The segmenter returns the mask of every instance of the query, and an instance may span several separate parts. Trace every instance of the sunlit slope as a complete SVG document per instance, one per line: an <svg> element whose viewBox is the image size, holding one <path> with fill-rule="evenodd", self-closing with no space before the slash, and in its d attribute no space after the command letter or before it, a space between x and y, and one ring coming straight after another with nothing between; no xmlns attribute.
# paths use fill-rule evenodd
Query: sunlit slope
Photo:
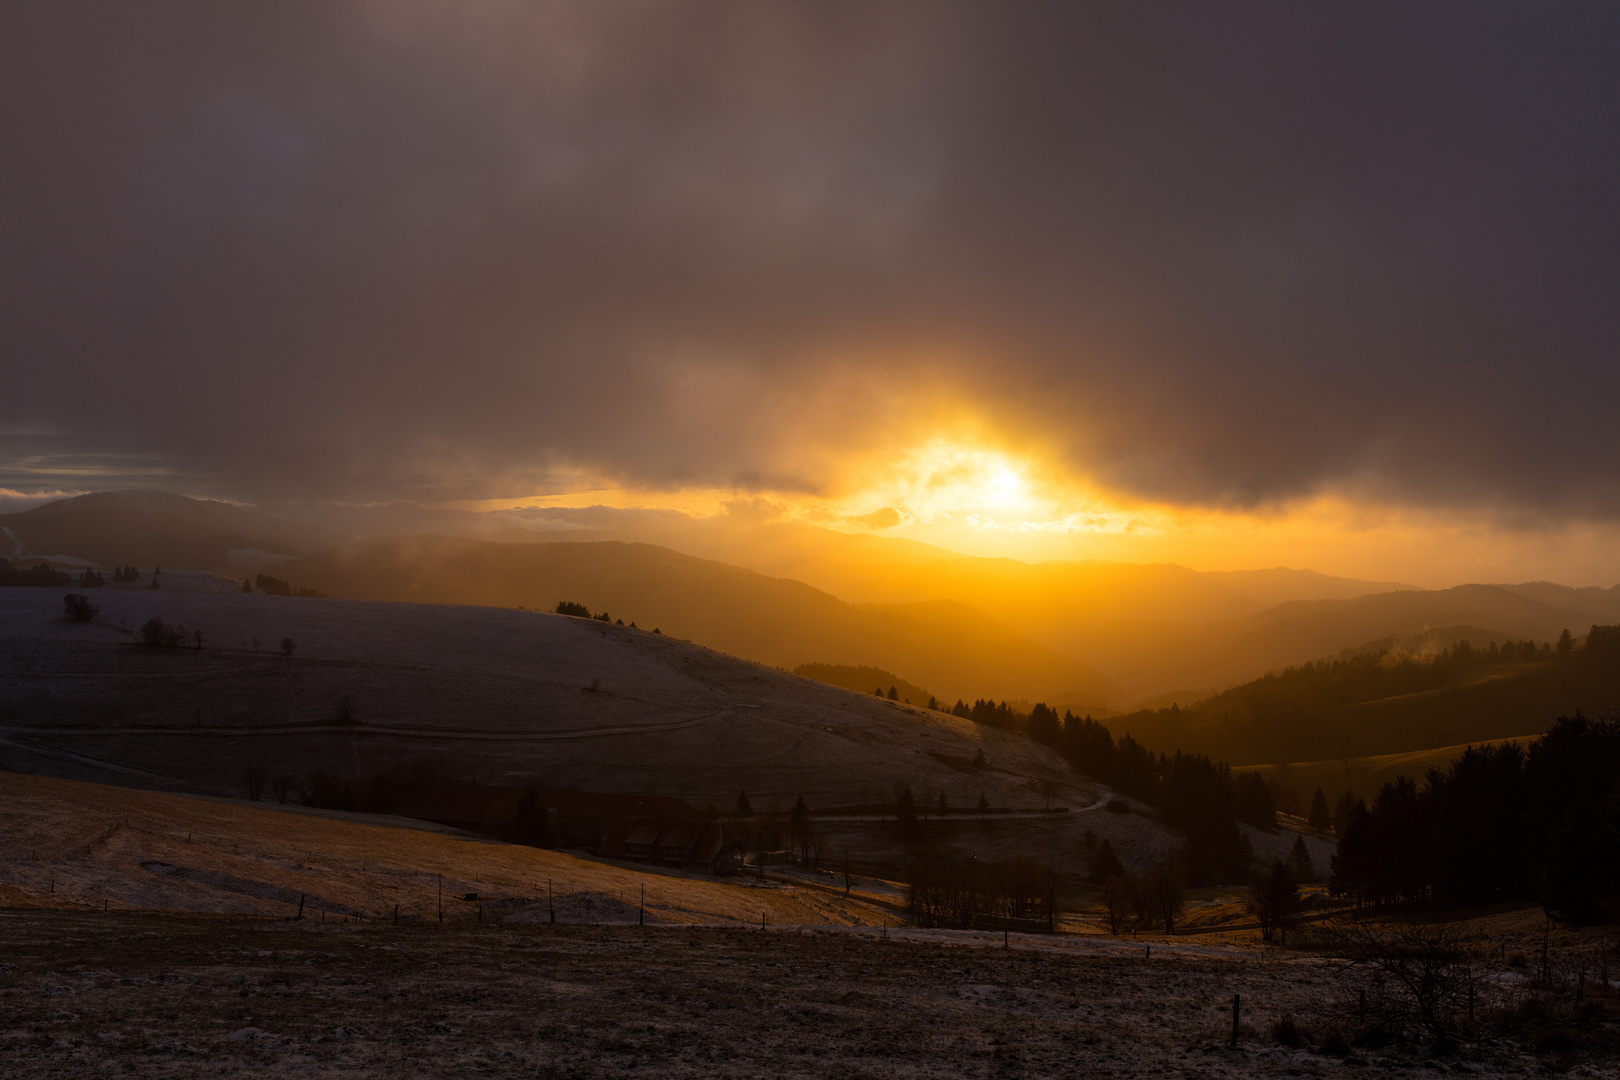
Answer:
<svg viewBox="0 0 1620 1080"><path fill-rule="evenodd" d="M882 701L662 636L562 616L488 608L177 591L185 576L176 573L173 588L96 590L101 618L86 625L64 620L60 589L0 588L0 768L171 790L239 794L243 767L257 765L303 778L317 768L349 782L425 756L464 779L598 790L652 792L729 804L745 789L760 807L788 804L801 793L817 807L888 798L899 782L946 793L954 805L970 805L983 791L1007 805L1037 807L1048 779L1089 799L1090 790L1049 749L952 717ZM155 613L206 635L204 649L156 649L137 645L132 631ZM353 725L339 723L337 701L351 698ZM278 648L283 637L297 643L290 657ZM986 768L969 767L982 748Z"/></svg>
<svg viewBox="0 0 1620 1080"><path fill-rule="evenodd" d="M285 567L287 576L335 595L364 599L515 606L548 610L564 598L738 656L789 669L806 662L875 666L896 672L942 696L1040 699L1060 695L1119 699L1119 689L1091 667L1034 642L1008 624L1009 611L989 616L956 601L856 606L806 585L648 545L613 542L510 544L441 537L409 537L369 541L302 559Z"/></svg>
<svg viewBox="0 0 1620 1080"><path fill-rule="evenodd" d="M1382 785L1404 776L1421 785L1429 769L1442 770L1472 746L1482 745L1481 740L1468 743L1397 753L1267 765L1238 766L1240 772L1257 770L1295 788L1307 800L1318 786L1322 787L1331 808L1336 804L1339 796L1347 790L1358 797L1371 801ZM1489 741L1526 744L1538 737L1526 735L1501 738Z"/></svg>
<svg viewBox="0 0 1620 1080"><path fill-rule="evenodd" d="M344 537L330 530L291 522L224 503L199 500L157 491L138 490L95 493L51 503L18 513L0 515L0 524L34 556L46 557L59 555L82 558L107 567L132 564L150 572L155 565L209 570L227 567L229 552L256 549L292 556L342 543ZM0 556L17 556L13 539L0 532Z"/></svg>
<svg viewBox="0 0 1620 1080"><path fill-rule="evenodd" d="M302 907L308 921L347 917L438 921L440 908L451 925L507 918L545 923L553 906L563 921L636 922L643 897L649 923L758 923L763 913L774 924L857 924L875 919L874 910L822 891L750 889L745 881L674 871L642 870L529 847L490 843L405 821L367 815L316 815L262 803L229 803L0 771L0 811L8 825L0 834L0 904L9 907L169 911L290 918Z"/></svg>
<svg viewBox="0 0 1620 1080"><path fill-rule="evenodd" d="M1455 685L1336 706L1315 706L1279 696L1255 695L1242 703L1232 700L1243 693L1238 687L1222 700L1182 710L1132 714L1109 721L1117 732L1129 731L1153 747L1195 749L1241 764L1310 761L1407 753L1433 748L1541 733L1560 716L1582 711L1589 715L1609 715L1620 705L1620 667L1593 661L1581 653L1476 670Z"/></svg>

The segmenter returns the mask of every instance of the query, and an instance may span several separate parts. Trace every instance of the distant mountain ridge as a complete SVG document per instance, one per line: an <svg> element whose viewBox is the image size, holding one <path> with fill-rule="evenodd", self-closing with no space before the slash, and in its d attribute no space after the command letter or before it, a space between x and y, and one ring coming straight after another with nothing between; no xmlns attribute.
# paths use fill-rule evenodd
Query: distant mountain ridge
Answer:
<svg viewBox="0 0 1620 1080"><path fill-rule="evenodd" d="M49 503L18 513L0 514L0 527L8 530L27 552L0 551L1 556L28 555L43 558L59 555L85 559L105 567L128 564L221 571L230 567L230 552L256 550L294 557L343 543L348 537L317 526L304 525L221 502L194 499L150 489L94 493Z"/></svg>
<svg viewBox="0 0 1620 1080"><path fill-rule="evenodd" d="M367 540L286 563L283 576L334 595L357 599L549 608L567 599L734 655L789 669L806 662L866 665L902 672L942 694L971 698L977 694L1035 698L1080 691L1099 703L1122 696L1121 689L1088 665L1035 643L1008 625L956 601L941 600L899 605L852 605L807 585L649 545L610 541L516 544L448 537L415 536Z"/></svg>
<svg viewBox="0 0 1620 1080"><path fill-rule="evenodd" d="M1620 588L1574 588L1543 582L1428 590L1286 568L1206 573L1170 564L1132 564L1091 561L1030 563L964 556L912 541L781 523L705 522L675 513L588 508L501 511L490 514L392 505L348 510L330 520L358 530L442 525L526 555L507 554L512 580L459 580L452 567L430 576L400 566L398 580L370 582L367 596L542 607L568 598L645 619L705 644L782 666L818 661L883 666L953 699L986 696L1120 708L1142 699L1190 701L1273 670L1384 640L1413 639L1454 627L1477 627L1482 635L1547 640L1563 629L1620 621ZM367 576L336 557L322 561L314 555L350 546L356 535L221 503L149 490L84 495L0 518L32 556L75 556L101 564L200 568L245 575L285 556L308 556L321 573ZM537 578L538 583L571 586L576 596L523 590L524 565L561 567L566 562L533 549L620 543L631 549L650 546L634 536L664 536L662 563L641 557L629 577L601 566L576 578ZM725 604L706 596L698 580L712 580ZM741 586L749 573L776 584ZM270 569L283 578L303 571Z"/></svg>

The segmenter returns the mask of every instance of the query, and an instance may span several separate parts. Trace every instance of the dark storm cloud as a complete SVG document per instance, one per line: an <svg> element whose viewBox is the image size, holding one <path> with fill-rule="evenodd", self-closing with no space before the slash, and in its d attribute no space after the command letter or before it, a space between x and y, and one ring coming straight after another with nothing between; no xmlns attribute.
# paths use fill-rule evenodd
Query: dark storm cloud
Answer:
<svg viewBox="0 0 1620 1080"><path fill-rule="evenodd" d="M1058 445L1085 472L1144 495L1197 502L1248 502L1342 486L1400 500L1620 515L1609 407L1620 387L1619 26L1606 8L1463 5L603 5L11 5L0 18L0 425L126 437L179 470L267 496L517 495L559 467L601 468L633 484L728 483L814 488L840 449L867 445L887 423L917 421L939 396L973 402L1000 427Z"/></svg>

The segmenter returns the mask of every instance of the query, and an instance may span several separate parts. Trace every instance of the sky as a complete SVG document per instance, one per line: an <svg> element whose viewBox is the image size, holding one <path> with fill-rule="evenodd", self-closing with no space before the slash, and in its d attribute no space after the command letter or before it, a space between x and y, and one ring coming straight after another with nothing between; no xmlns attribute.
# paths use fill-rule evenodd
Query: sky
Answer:
<svg viewBox="0 0 1620 1080"><path fill-rule="evenodd" d="M0 505L25 505L47 494L141 485L262 504L312 502L672 507L737 520L791 520L906 537L980 555L1175 561L1207 570L1284 564L1434 585L1470 580L1620 582L1620 443L1611 434L1620 385L1620 14L1606 5L1295 3L435 3L7 4L0 27Z"/></svg>

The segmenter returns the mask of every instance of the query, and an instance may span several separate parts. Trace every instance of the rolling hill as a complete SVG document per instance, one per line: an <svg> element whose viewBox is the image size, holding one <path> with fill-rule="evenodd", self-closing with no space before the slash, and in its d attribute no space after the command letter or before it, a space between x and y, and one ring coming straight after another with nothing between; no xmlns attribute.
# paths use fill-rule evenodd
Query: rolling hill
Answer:
<svg viewBox="0 0 1620 1080"><path fill-rule="evenodd" d="M1091 667L1031 641L1018 631L959 602L942 600L892 605L852 605L804 584L643 544L603 542L516 544L443 537L408 537L364 541L285 564L285 576L330 594L358 599L489 605L549 610L565 599L747 659L788 669L809 662L882 667L948 697L1057 698L1101 703L1121 695L1120 689Z"/></svg>
<svg viewBox="0 0 1620 1080"><path fill-rule="evenodd" d="M136 490L95 493L50 503L23 512L0 515L0 556L23 560L59 556L86 560L104 567L131 564L147 569L157 566L215 570L255 567L340 544L347 537L323 528L295 523L221 502L193 499L158 491Z"/></svg>
<svg viewBox="0 0 1620 1080"><path fill-rule="evenodd" d="M1261 679L1232 689L1190 707L1136 712L1107 721L1117 733L1127 732L1156 750L1184 749L1207 753L1238 765L1346 759L1424 751L1433 748L1539 734L1563 714L1612 715L1620 708L1620 665L1577 648L1572 654L1543 654L1534 659L1449 669L1429 664L1410 664L1404 680L1394 670L1388 692L1322 685L1324 680ZM1365 670L1346 672L1345 682L1376 688L1380 681Z"/></svg>
<svg viewBox="0 0 1620 1080"><path fill-rule="evenodd" d="M365 598L546 608L570 598L729 652L785 668L813 662L880 667L946 697L1045 700L1101 713L1152 701L1190 702L1273 670L1385 640L1410 640L1465 626L1479 640L1555 637L1563 629L1620 621L1620 588L1571 588L1544 582L1425 590L1282 568L1228 573L1196 572L1179 566L1088 562L1028 564L1006 559L969 558L910 541L782 523L757 524L604 508L477 513L404 506L353 509L333 519L352 529L446 527L460 534L498 529L506 542L415 534L351 542L351 535L236 507L154 492L110 492L70 499L0 518L0 541L37 556L66 555L101 563L198 567L245 574L264 568L334 594ZM666 537L663 547L634 538Z"/></svg>
<svg viewBox="0 0 1620 1080"><path fill-rule="evenodd" d="M1038 806L1043 779L1091 790L1049 749L950 716L879 700L653 633L551 614L490 608L242 595L226 582L212 590L205 575L166 571L164 589L97 589L98 620L76 624L63 618L61 589L0 588L0 769L205 794L236 794L244 765L305 776L315 769L353 780L426 757L462 780L677 795L727 804L746 789L761 807L803 794L818 806L883 800L901 782L946 793L956 805L970 805L984 790L1000 804ZM204 633L205 648L153 648L139 644L134 628L155 614ZM964 769L981 748L993 771ZM337 710L344 696L352 702L347 723Z"/></svg>
<svg viewBox="0 0 1620 1080"><path fill-rule="evenodd" d="M87 624L63 618L62 589L0 588L0 770L174 792L233 797L250 790L247 776L288 777L291 796L322 790L376 791L379 783L421 767L463 782L670 795L727 808L746 790L756 810L783 812L802 794L813 808L853 807L845 816L823 819L832 844L860 861L899 867L910 853L881 809L905 783L926 808L945 803L961 815L984 800L995 810L987 821L968 817L929 824L931 850L988 850L1053 859L1067 874L1080 872L1083 833L1107 837L1132 865L1152 865L1178 843L1166 826L1144 815L1103 813L1108 789L1078 774L1050 748L967 720L827 685L658 634L580 618L488 607L244 595L228 581L195 572L165 571L162 590L108 586L95 592L101 615ZM142 646L134 629L154 615L204 633L205 648ZM1047 814L1048 790L1055 805L1076 812Z"/></svg>

